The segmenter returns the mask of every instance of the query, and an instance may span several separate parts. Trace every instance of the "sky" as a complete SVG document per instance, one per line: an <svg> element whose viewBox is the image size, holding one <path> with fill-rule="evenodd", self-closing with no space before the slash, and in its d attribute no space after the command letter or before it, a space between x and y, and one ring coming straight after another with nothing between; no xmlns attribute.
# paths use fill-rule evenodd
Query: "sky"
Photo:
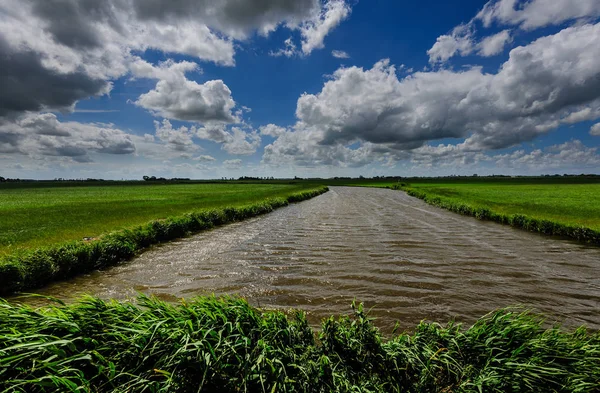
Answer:
<svg viewBox="0 0 600 393"><path fill-rule="evenodd" d="M41 179L72 178L141 179L143 175L200 179L247 176L263 177L406 176L579 174L600 172L600 0L505 0L448 2L440 0L401 1L395 0L34 0L2 0L0 8L0 177Z"/></svg>

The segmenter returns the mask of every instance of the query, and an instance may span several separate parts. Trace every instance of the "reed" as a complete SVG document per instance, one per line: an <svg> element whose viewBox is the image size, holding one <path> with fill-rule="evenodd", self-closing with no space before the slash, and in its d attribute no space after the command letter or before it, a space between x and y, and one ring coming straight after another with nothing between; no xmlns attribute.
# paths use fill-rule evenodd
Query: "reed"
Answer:
<svg viewBox="0 0 600 393"><path fill-rule="evenodd" d="M318 334L311 328L302 312L263 311L252 307L243 299L228 297L200 297L174 305L143 296L134 303L108 302L89 297L73 305L36 309L0 301L0 391L6 392L464 392L597 392L600 388L600 334L583 328L564 332L559 326L545 327L543 318L520 310L503 309L485 316L468 329L454 323L442 324L421 322L412 333L403 333L389 339L383 337L359 305L353 308L353 314L324 320Z"/></svg>

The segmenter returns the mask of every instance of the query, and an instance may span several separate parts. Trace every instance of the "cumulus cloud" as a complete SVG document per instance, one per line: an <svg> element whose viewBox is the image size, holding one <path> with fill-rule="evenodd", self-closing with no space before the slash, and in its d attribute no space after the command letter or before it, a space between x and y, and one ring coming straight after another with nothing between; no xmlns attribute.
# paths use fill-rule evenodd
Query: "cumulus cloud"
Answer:
<svg viewBox="0 0 600 393"><path fill-rule="evenodd" d="M288 38L284 43L285 47L269 54L276 56L282 56L291 57L297 55L310 55L314 50L324 48L324 38L351 14L351 6L344 0L326 0L320 8L313 8L311 15L298 24L288 24L288 27L299 30L301 37L301 51L298 50L292 38ZM340 51L335 52L342 53Z"/></svg>
<svg viewBox="0 0 600 393"><path fill-rule="evenodd" d="M343 59L349 59L350 57L348 53L344 51L338 50L333 50L332 52L332 56L336 58Z"/></svg>
<svg viewBox="0 0 600 393"><path fill-rule="evenodd" d="M600 123L596 123L598 124L594 124L590 129L590 135L595 136L600 136Z"/></svg>
<svg viewBox="0 0 600 393"><path fill-rule="evenodd" d="M221 144L223 150L232 155L250 155L255 153L260 146L261 142L260 135L255 131L251 131L247 132L239 127L232 127L228 130L225 126L212 124L196 129L196 136L201 139L207 140Z"/></svg>
<svg viewBox="0 0 600 393"><path fill-rule="evenodd" d="M227 160L223 161L223 167L227 169L240 169L243 165L242 160L240 159L233 159L231 160Z"/></svg>
<svg viewBox="0 0 600 393"><path fill-rule="evenodd" d="M293 130L285 133L265 148L264 161L268 163L293 162L304 165L314 162L337 164L342 162L359 163L375 157L389 157L406 158L406 153L418 148L433 140L447 138L463 139L462 143L453 148L465 152L477 152L510 147L533 139L577 118L591 117L600 107L600 25L600 24L571 27L551 36L541 38L526 46L516 48L511 51L508 59L496 74L486 74L479 68L472 68L458 72L443 70L432 72L417 72L402 79L398 78L395 68L386 59L368 70L357 67L339 68L318 94L305 94L299 98L296 113L298 121Z"/></svg>
<svg viewBox="0 0 600 393"><path fill-rule="evenodd" d="M520 169L524 167L543 170L573 168L596 168L600 163L600 157L597 147L588 147L578 140L574 140L557 145L554 145L544 149L536 149L528 153L523 150L518 150L510 154L492 156L492 158L498 166Z"/></svg>
<svg viewBox="0 0 600 393"><path fill-rule="evenodd" d="M600 16L600 3L596 0L529 0L490 0L477 15L468 22L455 27L449 34L438 37L435 44L428 52L431 63L442 63L456 55L466 56L476 51L479 55L487 57L496 55L502 52L507 44L512 43L512 35L510 30L505 30L479 40L476 37L476 22L481 22L487 29L494 23L505 26L515 26L523 30L532 30L552 25L559 25L568 21L591 22Z"/></svg>
<svg viewBox="0 0 600 393"><path fill-rule="evenodd" d="M503 31L485 38L480 41L477 46L478 48L478 53L482 56L487 57L494 56L500 53L504 50L505 46L512 41L512 37L509 30L503 30Z"/></svg>
<svg viewBox="0 0 600 393"><path fill-rule="evenodd" d="M310 19L304 22L300 27L300 32L302 36L302 51L306 56L316 49L322 49L324 46L324 40L326 36L344 20L350 15L350 6L343 0L328 0L319 14L314 19Z"/></svg>
<svg viewBox="0 0 600 393"><path fill-rule="evenodd" d="M321 5L319 0L222 0L217 2L210 0L133 0L133 6L137 17L142 20L146 20L166 22L184 20L198 20L215 29L229 36L239 39L245 39L252 31L257 30L263 34L271 32L281 23L296 25L320 11Z"/></svg>
<svg viewBox="0 0 600 393"><path fill-rule="evenodd" d="M169 120L164 119L162 122L154 121L155 129L155 135L169 148L175 151L182 152L194 151L198 150L198 146L196 146L192 140L195 130L184 126L182 126L178 129L174 128Z"/></svg>
<svg viewBox="0 0 600 393"><path fill-rule="evenodd" d="M495 56L503 51L506 45L513 41L509 30L504 30L498 33L484 38L478 41L475 37L475 30L471 21L469 24L460 25L453 29L450 34L438 37L435 44L426 52L429 56L430 63L443 63L447 61L452 57L457 55L466 56L475 52L479 55L485 57Z"/></svg>
<svg viewBox="0 0 600 393"><path fill-rule="evenodd" d="M32 156L44 156L67 157L79 162L88 162L92 160L88 153L120 154L131 154L136 151L136 147L130 135L116 128L112 124L65 122L60 122L54 114L48 113L30 114L21 116L13 121L6 121L0 124L0 152L7 153L15 153Z"/></svg>
<svg viewBox="0 0 600 393"><path fill-rule="evenodd" d="M468 170L477 170L482 168L507 169L521 173L538 173L555 170L567 171L571 170L580 171L597 168L600 163L600 155L597 147L588 147L578 140L573 140L564 143L547 147L543 149L535 149L528 152L523 149L519 149L509 153L499 154L491 154L483 152L466 152L456 145L439 145L435 146L427 145L410 152L410 157L406 162L412 164L414 169L440 171L454 173L464 173Z"/></svg>
<svg viewBox="0 0 600 393"><path fill-rule="evenodd" d="M220 122L230 123L238 121L231 111L235 106L235 102L231 96L231 92L222 80L216 80L208 81L202 84L189 80L182 74L174 74L172 78L159 80L154 89L147 93L141 95L135 104L148 110L156 115L172 119L187 121L194 121L202 123L209 122Z"/></svg>
<svg viewBox="0 0 600 393"><path fill-rule="evenodd" d="M447 35L443 35L437 38L436 43L427 52L431 63L444 62L457 54L464 56L468 55L473 52L474 46L472 29L470 25L459 25L453 29L451 33Z"/></svg>
<svg viewBox="0 0 600 393"><path fill-rule="evenodd" d="M339 11L338 0L333 0L333 5L322 4L319 0L246 0L201 1L191 0L172 1L168 0L5 0L0 3L0 83L4 87L0 93L0 117L16 116L27 111L72 110L77 100L108 94L112 87L111 82L127 74L130 62L135 61L133 54L152 49L164 52L194 56L201 60L229 66L234 65L235 40L245 40L256 31L266 34L282 25L292 29L305 29L311 46L320 47L323 35L333 28ZM203 88L226 94L225 86L213 83ZM165 82L160 85L161 93L172 94L171 89L178 87ZM189 83L181 86L188 91L202 89ZM324 19L315 24L315 15L324 15ZM225 114L211 113L218 117Z"/></svg>
<svg viewBox="0 0 600 393"><path fill-rule="evenodd" d="M194 157L193 156L193 160L201 162L212 162L216 160L215 158L209 155L202 155Z"/></svg>
<svg viewBox="0 0 600 393"><path fill-rule="evenodd" d="M567 21L581 19L587 19L600 17L600 3L596 0L531 0L526 2L517 0L492 0L487 3L481 11L477 14L476 19L481 20L484 26L488 27L494 22L506 25L517 25L522 29L527 30L531 30L551 25L559 25Z"/></svg>
<svg viewBox="0 0 600 393"><path fill-rule="evenodd" d="M297 55L298 53L296 45L294 43L292 38L290 37L284 41L284 48L282 48L276 51L270 51L268 55L276 57L284 56L289 58Z"/></svg>
<svg viewBox="0 0 600 393"><path fill-rule="evenodd" d="M286 129L282 127L280 127L274 124L269 124L265 126L261 126L259 129L261 135L263 135L270 136L275 138L283 135L286 131Z"/></svg>
<svg viewBox="0 0 600 393"><path fill-rule="evenodd" d="M33 50L20 50L18 41L10 44L0 35L0 86L0 118L16 116L27 111L60 110L67 111L73 109L76 101L93 96L98 96L106 94L111 90L112 85L101 77L97 77L77 69L60 71L47 66L47 60L40 56ZM2 27L2 16L0 16L0 30Z"/></svg>

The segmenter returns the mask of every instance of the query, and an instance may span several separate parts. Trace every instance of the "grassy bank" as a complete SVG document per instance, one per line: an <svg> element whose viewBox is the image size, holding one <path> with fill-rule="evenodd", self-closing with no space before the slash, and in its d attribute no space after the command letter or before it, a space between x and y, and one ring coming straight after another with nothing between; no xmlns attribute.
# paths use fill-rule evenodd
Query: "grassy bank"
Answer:
<svg viewBox="0 0 600 393"><path fill-rule="evenodd" d="M600 203L600 183L578 184L574 183L517 182L503 180L498 182L480 181L463 182L418 182L393 186L393 188L404 190L410 195L421 199L428 203L454 212L484 220L490 220L534 232L570 238L591 244L600 245Z"/></svg>
<svg viewBox="0 0 600 393"><path fill-rule="evenodd" d="M78 240L37 248L21 248L0 258L0 294L7 294L44 285L51 281L68 278L81 273L112 265L131 258L140 251L154 244L186 236L193 233L220 225L267 213L293 202L297 202L314 197L326 191L326 187L291 186L280 189L276 186L267 185L260 187L253 185L236 185L233 190L224 190L230 186L222 185L209 193L196 192L196 207L185 204L188 213L148 222L142 225L132 226L130 221L128 228L114 231L91 241ZM123 212L128 205L115 202L113 215ZM54 213L51 206L49 216L30 218L50 222ZM244 198L236 189L246 187ZM103 220L99 215L94 217L105 224L112 219ZM212 204L205 200L211 200L206 194L213 195ZM274 192L270 187L275 187L279 192ZM220 206L217 208L206 208L212 206ZM165 204L169 199L165 196ZM119 187L116 192L122 191Z"/></svg>
<svg viewBox="0 0 600 393"><path fill-rule="evenodd" d="M208 184L204 183L172 184L160 184L149 182L33 182L29 183L0 183L0 255L12 254L20 249L34 249L68 241L97 237L108 232L145 224L150 221L180 215L200 209L210 209L241 206L261 202L268 198L287 197L295 193L316 188L318 185L300 184Z"/></svg>
<svg viewBox="0 0 600 393"><path fill-rule="evenodd" d="M0 302L0 391L16 392L379 392L597 392L600 388L600 335L581 328L572 332L562 331L559 327L543 328L543 319L526 313L502 310L484 317L466 330L455 324L420 323L412 334L402 334L386 341L358 306L353 315L325 320L317 336L301 312L259 311L240 299L198 298L178 306L143 297L137 304L110 302L89 298L77 304L37 310Z"/></svg>

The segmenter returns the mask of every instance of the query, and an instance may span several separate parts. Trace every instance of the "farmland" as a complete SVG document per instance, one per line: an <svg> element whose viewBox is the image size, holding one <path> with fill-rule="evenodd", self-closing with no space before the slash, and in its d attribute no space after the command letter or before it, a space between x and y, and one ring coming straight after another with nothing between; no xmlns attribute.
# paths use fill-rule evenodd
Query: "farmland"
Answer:
<svg viewBox="0 0 600 393"><path fill-rule="evenodd" d="M97 237L108 232L144 224L151 220L161 219L203 209L207 209L242 206L259 202L269 198L285 197L310 188L310 185L258 184L165 184L123 183L117 182L97 185L81 183L20 183L0 185L0 256L23 249L39 248L62 242Z"/></svg>
<svg viewBox="0 0 600 393"><path fill-rule="evenodd" d="M427 179L411 179L393 184L380 183L375 186L383 186L406 191L409 195L417 197L433 205L466 215L507 224L530 231L576 239L587 243L600 244L600 203L600 183L597 179L577 178L522 178L518 179L502 178L498 179L488 178L480 179L472 178L467 180Z"/></svg>
<svg viewBox="0 0 600 393"><path fill-rule="evenodd" d="M201 184L92 186L80 184L74 187L38 184L30 188L28 183L25 187L11 187L1 191L0 212L3 218L0 229L3 236L3 255L0 259L0 294L42 286L53 280L67 278L130 259L142 250L154 244L183 237L195 232L269 212L279 207L316 196L326 191L325 187L298 185L257 185Z"/></svg>
<svg viewBox="0 0 600 393"><path fill-rule="evenodd" d="M509 215L519 214L538 219L544 219L567 225L587 227L596 230L600 229L600 184L543 184L533 182L529 184L504 182L505 183L448 183L440 182L438 183L411 183L409 188L423 193L431 197L438 197L443 200L459 204L467 204L475 208L487 208L500 214Z"/></svg>
<svg viewBox="0 0 600 393"><path fill-rule="evenodd" d="M598 390L600 341L599 332L566 321L565 328L554 322L557 308L578 321L596 322L596 248L558 240L551 253L543 254L555 241L464 218L425 205L399 191L336 187L320 198L239 226L220 228L201 237L154 249L144 255L188 247L213 248L206 261L190 251L188 262L169 256L166 264L133 262L117 273L96 272L96 276L158 277L158 283L143 282L161 292L174 293L167 302L143 295L130 303L91 297L70 304L36 309L0 299L0 391L244 391L466 391L535 391L594 392ZM111 183L95 184L10 184L1 190L3 213L13 221L0 232L21 227L3 247L5 257L0 263L0 291L12 292L36 287L130 259L149 246L264 213L325 192L324 184L402 189L435 205L465 214L509 224L551 222L551 228L598 228L598 182L579 179L537 179L488 179L314 180L180 184ZM415 314L419 309L443 324L396 319L407 333L376 328L394 307ZM265 298L191 297L221 278L224 284L213 293L238 293L229 289L238 282ZM379 320L373 322L360 305L353 304L353 313L344 316L337 303L354 298L365 301ZM538 314L504 306L538 301L549 314L546 320ZM61 282L54 285L62 292L72 292L73 285ZM317 322L311 312L320 309L328 314ZM198 279L183 282L180 273ZM455 318L470 325L444 322ZM578 259L578 266L571 266L567 258ZM129 289L135 283L122 279Z"/></svg>

